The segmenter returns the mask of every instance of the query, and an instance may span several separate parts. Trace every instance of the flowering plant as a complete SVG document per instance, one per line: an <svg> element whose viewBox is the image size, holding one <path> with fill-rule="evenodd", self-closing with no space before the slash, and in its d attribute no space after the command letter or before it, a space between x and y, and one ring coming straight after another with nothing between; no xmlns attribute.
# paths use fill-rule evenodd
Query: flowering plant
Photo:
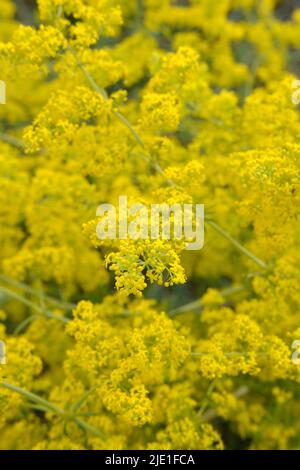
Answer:
<svg viewBox="0 0 300 470"><path fill-rule="evenodd" d="M5 345L5 360L0 361L0 449L294 449L300 446L299 399L300 369L292 359L292 346L299 337L300 279L300 178L299 111L292 98L299 51L300 9L286 10L280 0L38 0L36 12L26 8L24 19L12 0L1 0L0 23L0 80L6 84L6 102L0 108L0 342ZM116 204L123 193L134 203L205 204L205 245L201 251L187 251L181 239L98 239L96 208L102 203Z"/></svg>

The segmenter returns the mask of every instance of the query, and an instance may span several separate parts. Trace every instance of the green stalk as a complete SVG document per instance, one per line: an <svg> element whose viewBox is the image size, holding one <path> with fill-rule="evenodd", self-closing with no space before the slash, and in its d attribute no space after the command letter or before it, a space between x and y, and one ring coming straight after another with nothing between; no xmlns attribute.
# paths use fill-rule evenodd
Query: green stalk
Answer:
<svg viewBox="0 0 300 470"><path fill-rule="evenodd" d="M207 393L206 391L205 397L202 403L202 405L200 409L197 414L197 416L201 419L206 409L211 395L216 385L216 380L213 380L208 388Z"/></svg>
<svg viewBox="0 0 300 470"><path fill-rule="evenodd" d="M1 386L8 390L15 392L32 402L38 404L43 409L53 413L67 420L73 420L78 426L86 431L91 433L101 438L105 438L103 434L100 430L89 424L83 421L74 415L69 413L68 412L36 394L28 391L10 383L6 382L2 382Z"/></svg>
<svg viewBox="0 0 300 470"><path fill-rule="evenodd" d="M58 320L64 323L69 323L70 319L64 316L56 315L49 311L40 307L26 298L19 294L5 287L1 286L0 287L0 291L4 293L8 296L14 299L19 301L33 310L44 316Z"/></svg>
<svg viewBox="0 0 300 470"><path fill-rule="evenodd" d="M2 382L2 387L6 388L6 389L17 393L28 399L28 400L40 405L45 408L49 411L59 416L66 416L66 412L62 409L53 404L47 400L35 394L10 383L6 382Z"/></svg>
<svg viewBox="0 0 300 470"><path fill-rule="evenodd" d="M199 308L200 312L203 308L203 305L200 299L195 301L191 302L180 307L173 309L169 311L169 315L172 316L194 310L198 310ZM229 296L233 294L241 292L245 290L246 290L246 286L238 286L224 289L220 291L220 294L225 297Z"/></svg>
<svg viewBox="0 0 300 470"><path fill-rule="evenodd" d="M31 315L25 319L15 328L14 333L16 335L20 334L28 324L35 320L35 319L39 318L40 315Z"/></svg>
<svg viewBox="0 0 300 470"><path fill-rule="evenodd" d="M81 420L80 418L76 417L75 416L74 420L78 426L82 428L87 432L89 432L101 438L101 439L105 438L104 434L97 428Z"/></svg>
<svg viewBox="0 0 300 470"><path fill-rule="evenodd" d="M265 269L267 268L267 264L262 260L261 260L244 247L235 239L218 225L217 223L211 221L207 221L211 226L229 241L240 251L251 259L261 267ZM69 48L73 55L80 69L94 90L102 95L104 99L108 99L108 95L104 89L98 86L93 78L87 71L84 66L79 59L75 51L70 45ZM135 139L139 145L143 148L145 147L143 140L138 133L127 119L122 113L116 111L115 114L124 124L128 128ZM149 162L157 172L161 174L165 177L165 173L158 163L154 162L151 162L151 158L148 159ZM168 184L176 187L175 183L171 180L167 180Z"/></svg>
<svg viewBox="0 0 300 470"><path fill-rule="evenodd" d="M227 232L223 229L216 223L210 220L206 222L220 234L234 245L239 250L253 261L263 269L267 269L268 267L266 263L257 257L248 250L243 246L234 238Z"/></svg>
<svg viewBox="0 0 300 470"><path fill-rule="evenodd" d="M8 134L0 133L0 141L2 141L13 146L22 150L24 150L26 146L24 142L21 140Z"/></svg>
<svg viewBox="0 0 300 470"><path fill-rule="evenodd" d="M68 302L63 302L46 294L40 290L33 288L30 286L19 281L17 281L5 275L0 274L0 280L1 280L17 288L29 293L41 297L41 293L45 299L50 303L54 304L60 308L68 311L73 309L77 306L76 305Z"/></svg>
<svg viewBox="0 0 300 470"><path fill-rule="evenodd" d="M77 54L74 48L73 48L69 43L68 48L72 54L79 68L89 83L92 89L98 93L107 101L108 97L106 90L101 87L98 86L94 79L88 72L82 63Z"/></svg>

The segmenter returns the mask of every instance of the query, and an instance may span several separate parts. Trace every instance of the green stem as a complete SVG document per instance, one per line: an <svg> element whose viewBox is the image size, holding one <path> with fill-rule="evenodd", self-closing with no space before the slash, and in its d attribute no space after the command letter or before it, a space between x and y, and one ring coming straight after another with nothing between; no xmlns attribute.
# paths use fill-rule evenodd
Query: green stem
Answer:
<svg viewBox="0 0 300 470"><path fill-rule="evenodd" d="M227 232L219 226L216 222L209 220L206 222L220 234L234 245L239 250L253 261L263 269L267 269L268 267L266 263L257 257L248 250L243 246L234 238Z"/></svg>
<svg viewBox="0 0 300 470"><path fill-rule="evenodd" d="M26 408L30 409L44 412L48 412L50 410L44 406L31 404L32 403L25 403L23 406Z"/></svg>
<svg viewBox="0 0 300 470"><path fill-rule="evenodd" d="M56 315L49 311L40 307L21 295L3 286L0 286L0 290L8 296L14 299L19 301L33 310L46 317L58 320L64 323L69 323L70 319L64 316Z"/></svg>
<svg viewBox="0 0 300 470"><path fill-rule="evenodd" d="M135 26L137 31L141 29L143 27L144 21L144 1L142 0L136 0L136 24Z"/></svg>
<svg viewBox="0 0 300 470"><path fill-rule="evenodd" d="M76 305L71 303L61 301L45 294L40 290L33 288L30 286L21 282L15 280L5 275L0 274L0 280L12 285L13 286L31 294L35 295L40 297L42 293L43 296L48 302L53 304L64 310L68 311L73 309L77 306Z"/></svg>
<svg viewBox="0 0 300 470"><path fill-rule="evenodd" d="M76 417L75 416L74 420L78 426L82 428L87 432L89 432L103 439L105 438L104 434L98 429L95 427L81 420L80 418Z"/></svg>
<svg viewBox="0 0 300 470"><path fill-rule="evenodd" d="M15 392L28 399L28 400L37 404L48 411L53 413L67 420L73 420L78 426L86 431L91 433L99 437L104 438L103 434L100 430L89 424L83 421L77 417L60 408L47 400L34 393L30 392L15 385L11 384L7 382L2 382L1 386L11 391Z"/></svg>
<svg viewBox="0 0 300 470"><path fill-rule="evenodd" d="M8 135L9 134L0 133L0 140L17 148L24 150L26 146L24 142L21 140L15 137Z"/></svg>
<svg viewBox="0 0 300 470"><path fill-rule="evenodd" d="M169 315L172 316L190 311L199 309L200 311L203 309L203 305L200 299L195 301L191 302L180 307L173 309L169 311ZM229 296L233 294L241 292L245 290L246 290L246 286L239 286L223 289L225 290L220 291L220 294L225 297Z"/></svg>
<svg viewBox="0 0 300 470"><path fill-rule="evenodd" d="M129 130L135 139L142 148L144 148L144 143L143 141L136 130L134 128L124 115L118 111L114 111L114 113L118 118Z"/></svg>
<svg viewBox="0 0 300 470"><path fill-rule="evenodd" d="M80 408L88 397L97 390L98 386L96 386L86 392L76 403L71 406L71 410L74 411L76 411L80 409Z"/></svg>
<svg viewBox="0 0 300 470"><path fill-rule="evenodd" d="M77 54L77 53L73 47L72 47L69 43L68 48L72 54L79 68L93 89L98 93L107 101L108 97L106 90L101 87L98 86L94 79L88 72L82 63Z"/></svg>
<svg viewBox="0 0 300 470"><path fill-rule="evenodd" d="M217 417L217 413L215 409L210 409L206 411L202 417L202 421L206 422L210 421L216 417ZM234 396L237 398L241 398L248 394L250 391L247 386L241 386L239 389L234 392Z"/></svg>
<svg viewBox="0 0 300 470"><path fill-rule="evenodd" d="M261 267L265 269L267 268L267 264L263 261L258 258L245 248L236 240L216 223L211 221L207 221L211 226L229 241L239 250L255 262ZM77 55L75 50L70 46L69 47L80 69L94 90L102 95L106 99L108 99L108 96L105 90L97 85L93 78L87 71L84 66L79 59ZM143 140L138 133L127 119L122 113L116 111L115 114L127 127L130 131L139 145L143 148L145 147ZM152 162L150 156L148 160L153 167L156 171L165 177L165 173L158 163ZM176 184L171 180L167 180L168 184L172 186L176 187Z"/></svg>
<svg viewBox="0 0 300 470"><path fill-rule="evenodd" d="M214 389L216 384L216 380L213 380L208 388L207 393L206 391L205 397L202 403L202 405L200 409L197 414L197 416L201 419L206 409L211 395Z"/></svg>
<svg viewBox="0 0 300 470"><path fill-rule="evenodd" d="M17 386L6 382L2 382L2 387L19 394L31 401L46 408L47 410L56 414L57 415L62 416L66 416L66 412L62 409L53 404L47 400L33 393L21 388Z"/></svg>
<svg viewBox="0 0 300 470"><path fill-rule="evenodd" d="M34 320L38 318L39 318L40 315L31 315L24 320L15 328L14 333L16 335L20 334L26 326Z"/></svg>
<svg viewBox="0 0 300 470"><path fill-rule="evenodd" d="M108 100L108 96L106 90L98 86L94 79L88 72L80 60L76 52L73 47L69 45L69 49L71 52L78 66L84 75L91 86L93 90L100 94L105 100ZM115 116L128 128L135 139L141 147L144 147L144 144L138 133L124 115L118 111L114 111Z"/></svg>

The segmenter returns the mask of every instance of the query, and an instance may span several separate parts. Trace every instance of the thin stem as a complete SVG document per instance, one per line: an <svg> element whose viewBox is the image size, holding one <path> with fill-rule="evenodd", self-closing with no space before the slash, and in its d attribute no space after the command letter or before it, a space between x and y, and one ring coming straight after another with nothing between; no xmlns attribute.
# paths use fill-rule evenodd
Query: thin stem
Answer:
<svg viewBox="0 0 300 470"><path fill-rule="evenodd" d="M202 403L202 405L200 409L197 414L198 417L201 418L206 409L211 395L214 389L216 384L216 380L213 380L209 386L205 395L205 397Z"/></svg>
<svg viewBox="0 0 300 470"><path fill-rule="evenodd" d="M21 140L8 134L0 133L0 140L17 148L24 150L26 147L25 143Z"/></svg>
<svg viewBox="0 0 300 470"><path fill-rule="evenodd" d="M120 121L124 123L127 128L128 128L135 139L142 148L144 148L144 143L137 131L134 128L124 115L118 111L115 111L114 114L118 117Z"/></svg>
<svg viewBox="0 0 300 470"><path fill-rule="evenodd" d="M40 315L31 315L24 320L15 328L14 333L16 335L20 334L24 329L27 325L36 319L39 318Z"/></svg>
<svg viewBox="0 0 300 470"><path fill-rule="evenodd" d="M6 382L2 382L2 386L7 389L11 391L15 392L21 395L29 400L42 406L46 408L47 410L52 412L60 416L65 416L66 412L52 403L45 399L41 397L40 396L28 391L17 386Z"/></svg>
<svg viewBox="0 0 300 470"><path fill-rule="evenodd" d="M78 426L85 430L87 432L89 432L101 438L102 439L105 437L103 433L97 428L81 420L80 418L76 417L75 416L74 420Z"/></svg>
<svg viewBox="0 0 300 470"><path fill-rule="evenodd" d="M49 411L48 408L45 407L40 405L36 405L29 403L24 403L24 405L23 406L30 409L40 411L47 412Z"/></svg>
<svg viewBox="0 0 300 470"><path fill-rule="evenodd" d="M216 223L212 221L207 221L211 226L229 241L239 250L255 262L261 267L265 269L267 268L267 264L254 255L248 250L245 248L236 240ZM108 99L108 95L104 89L99 87L91 75L87 71L84 66L81 62L77 55L76 51L69 45L69 48L73 55L80 69L94 90L102 95L106 99ZM115 110L115 115L125 124L132 134L139 145L143 148L145 148L145 146L142 138L123 114ZM163 170L157 162L152 162L150 156L148 160L155 170L166 178ZM171 180L167 180L168 184L172 186L176 187L176 184Z"/></svg>
<svg viewBox="0 0 300 470"><path fill-rule="evenodd" d="M91 86L93 90L100 94L105 100L108 100L108 96L106 90L98 86L94 79L88 72L80 60L76 52L73 47L69 45L69 49L71 52L78 66L84 75ZM144 144L138 133L124 115L118 111L114 111L115 116L128 128L135 139L141 147L144 147Z"/></svg>
<svg viewBox="0 0 300 470"><path fill-rule="evenodd" d="M89 396L97 390L98 386L96 386L89 390L85 393L83 395L78 401L71 406L71 410L73 411L77 411L83 404L88 397Z"/></svg>
<svg viewBox="0 0 300 470"><path fill-rule="evenodd" d="M77 53L73 47L69 44L68 47L74 58L79 68L93 89L98 93L107 101L108 97L106 90L101 87L96 83L94 79L88 72L82 63L77 54Z"/></svg>
<svg viewBox="0 0 300 470"><path fill-rule="evenodd" d="M206 422L209 421L213 419L217 416L217 414L216 410L212 409L208 409L204 414L201 420ZM250 390L249 389L247 386L242 386L234 392L234 396L237 398L241 398L248 394Z"/></svg>
<svg viewBox="0 0 300 470"><path fill-rule="evenodd" d="M144 1L142 0L136 0L136 24L135 26L137 31L143 27L144 19Z"/></svg>
<svg viewBox="0 0 300 470"><path fill-rule="evenodd" d="M11 384L7 382L2 382L0 385L8 390L15 392L21 395L31 401L39 405L46 410L55 414L67 420L73 420L78 426L86 431L91 433L99 437L104 438L103 434L100 430L89 424L83 421L77 417L69 413L63 409L57 406L45 399L34 393L30 392L15 385Z"/></svg>
<svg viewBox="0 0 300 470"><path fill-rule="evenodd" d="M221 294L223 297L227 297L237 293L239 293L247 289L248 288L244 285L240 285L240 286L231 287L221 290Z"/></svg>
<svg viewBox="0 0 300 470"><path fill-rule="evenodd" d="M63 302L46 294L40 290L33 288L30 286L19 281L17 281L5 275L0 274L0 280L1 280L11 285L24 291L40 297L42 293L45 300L59 307L60 308L68 311L73 309L77 306L76 305L68 302Z"/></svg>
<svg viewBox="0 0 300 470"><path fill-rule="evenodd" d="M194 310L198 310L199 308L200 312L203 308L203 305L200 299L195 301L191 302L180 307L173 309L169 311L169 315L172 316L182 313L188 312ZM243 285L224 289L220 291L220 294L225 297L229 296L233 294L241 292L247 289L247 287Z"/></svg>
<svg viewBox="0 0 300 470"><path fill-rule="evenodd" d="M169 311L169 316L174 316L178 314L185 313L189 311L196 310L200 310L200 312L203 308L203 305L200 299L195 301L191 302L180 307L173 309Z"/></svg>
<svg viewBox="0 0 300 470"><path fill-rule="evenodd" d="M225 238L228 240L237 248L248 257L263 269L267 269L268 267L266 263L257 257L248 250L243 246L234 238L227 232L219 226L216 222L209 220L206 222Z"/></svg>
<svg viewBox="0 0 300 470"><path fill-rule="evenodd" d="M1 286L0 285L0 290L8 296L15 299L19 301L33 310L44 316L58 320L64 323L69 323L70 319L64 316L56 315L51 312L40 307L26 298L19 294L5 287Z"/></svg>

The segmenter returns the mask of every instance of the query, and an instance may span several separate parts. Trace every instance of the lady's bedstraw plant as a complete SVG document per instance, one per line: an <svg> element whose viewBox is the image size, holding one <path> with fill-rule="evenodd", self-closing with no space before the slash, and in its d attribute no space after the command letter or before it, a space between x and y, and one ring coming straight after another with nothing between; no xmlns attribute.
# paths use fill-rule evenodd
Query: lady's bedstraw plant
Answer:
<svg viewBox="0 0 300 470"><path fill-rule="evenodd" d="M272 0L143 0L39 0L35 24L26 26L17 21L13 1L1 0L0 25L0 79L6 83L6 105L0 107L0 223L0 339L6 344L6 364L0 364L0 449L211 449L233 448L269 449L300 448L299 402L300 369L292 360L291 344L300 338L300 228L299 224L300 182L299 111L290 98L300 45L300 9L283 19L284 2ZM185 241L179 237L99 239L96 230L103 214L94 215L97 207L104 203L117 207L120 195L127 195L129 206L138 203L149 209L152 203L182 206L205 203L205 245L203 251L185 251Z"/></svg>

